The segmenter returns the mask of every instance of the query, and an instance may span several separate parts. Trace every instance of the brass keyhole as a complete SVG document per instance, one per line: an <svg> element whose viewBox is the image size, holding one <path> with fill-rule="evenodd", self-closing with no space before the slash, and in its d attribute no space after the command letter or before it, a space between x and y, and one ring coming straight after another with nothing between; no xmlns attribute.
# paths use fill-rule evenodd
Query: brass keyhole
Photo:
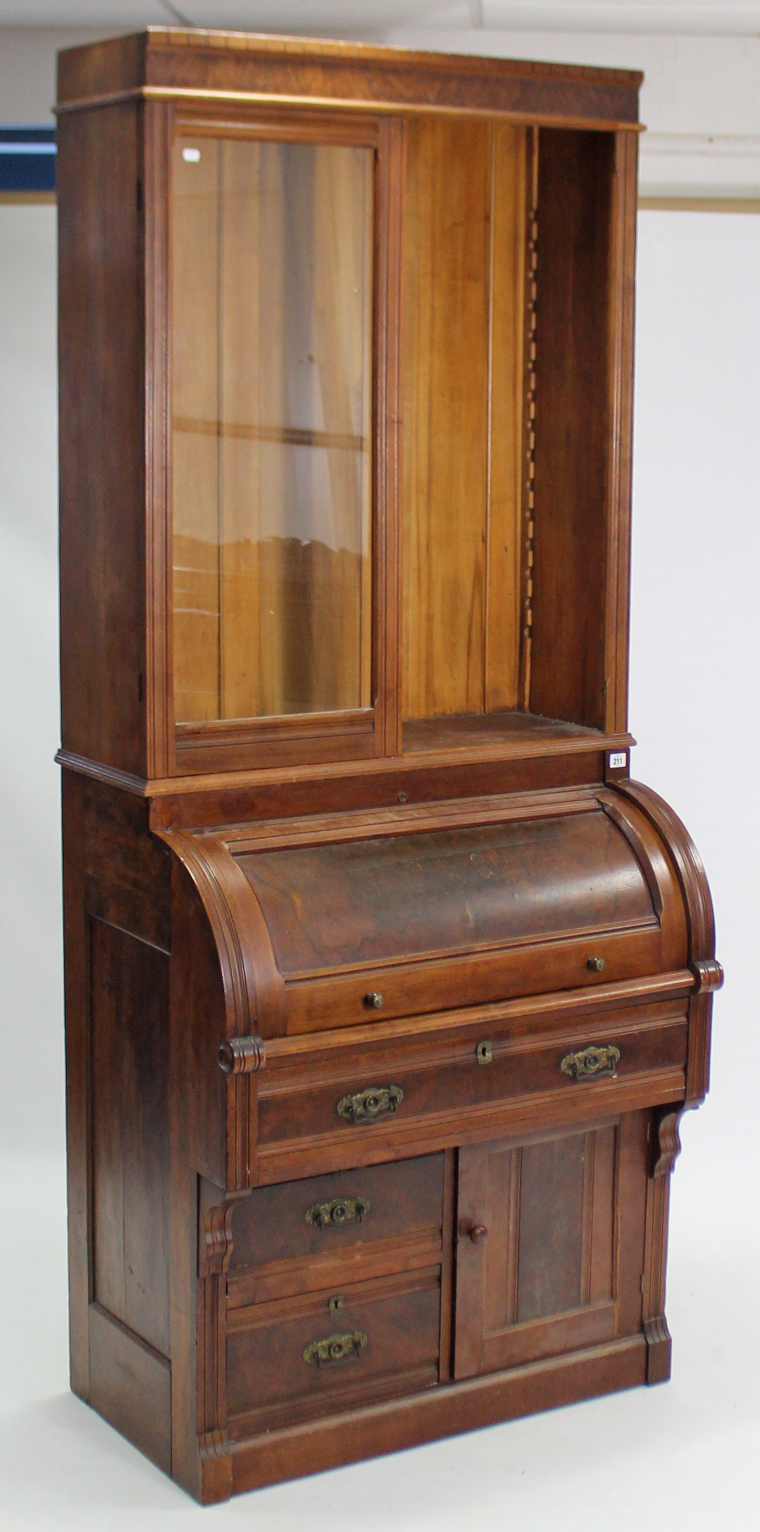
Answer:
<svg viewBox="0 0 760 1532"><path fill-rule="evenodd" d="M331 1314L335 1314L341 1310L344 1306L345 1300L343 1295L336 1295L331 1297L328 1302L328 1309Z"/></svg>

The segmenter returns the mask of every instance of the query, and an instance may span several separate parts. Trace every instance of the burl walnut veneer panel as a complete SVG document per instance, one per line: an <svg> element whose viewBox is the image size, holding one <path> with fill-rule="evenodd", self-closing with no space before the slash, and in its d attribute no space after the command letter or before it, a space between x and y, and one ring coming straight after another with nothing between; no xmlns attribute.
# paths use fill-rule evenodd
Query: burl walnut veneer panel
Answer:
<svg viewBox="0 0 760 1532"><path fill-rule="evenodd" d="M481 828L467 828L326 846L258 853L238 858L264 910L280 972L289 975L435 952L445 954L542 936L641 923L653 919L651 895L633 851L603 812Z"/></svg>

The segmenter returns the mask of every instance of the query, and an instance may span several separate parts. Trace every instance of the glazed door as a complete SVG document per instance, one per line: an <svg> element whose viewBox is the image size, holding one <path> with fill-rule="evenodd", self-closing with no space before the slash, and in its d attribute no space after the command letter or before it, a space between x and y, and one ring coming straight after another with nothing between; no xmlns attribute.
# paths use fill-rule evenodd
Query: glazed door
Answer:
<svg viewBox="0 0 760 1532"><path fill-rule="evenodd" d="M459 1157L455 1377L459 1379L503 1369L636 1332L641 1329L647 1163L647 1113L639 1112L600 1122L583 1131L531 1138L527 1143L508 1139L462 1148Z"/></svg>
<svg viewBox="0 0 760 1532"><path fill-rule="evenodd" d="M387 137L376 125L331 121L300 136L297 122L284 119L259 130L249 126L215 130L204 122L178 128L171 159L171 442L173 703L178 769L212 769L373 755L378 750L376 708L383 559L374 557L382 508L375 486L377 453L374 437L386 408L378 380L384 346L376 344L377 316L385 302Z"/></svg>

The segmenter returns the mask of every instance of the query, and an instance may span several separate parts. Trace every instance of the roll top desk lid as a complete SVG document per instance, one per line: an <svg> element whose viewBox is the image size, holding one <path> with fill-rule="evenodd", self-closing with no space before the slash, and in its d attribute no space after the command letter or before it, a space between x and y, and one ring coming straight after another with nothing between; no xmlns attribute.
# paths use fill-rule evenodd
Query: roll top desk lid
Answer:
<svg viewBox="0 0 760 1532"><path fill-rule="evenodd" d="M570 933L651 925L654 913L650 892L632 850L604 813L595 813L444 830L247 854L239 862L262 907L280 970L289 979L362 966L450 956Z"/></svg>
<svg viewBox="0 0 760 1532"><path fill-rule="evenodd" d="M242 826L196 836L180 831L167 834L204 893L192 864L200 857L227 892L237 937L256 976L255 1024L262 1036L335 1028L542 993L660 974L684 966L687 953L686 925L680 889L664 845L640 810L608 789L520 801L493 798L458 806L445 804L391 811Z"/></svg>

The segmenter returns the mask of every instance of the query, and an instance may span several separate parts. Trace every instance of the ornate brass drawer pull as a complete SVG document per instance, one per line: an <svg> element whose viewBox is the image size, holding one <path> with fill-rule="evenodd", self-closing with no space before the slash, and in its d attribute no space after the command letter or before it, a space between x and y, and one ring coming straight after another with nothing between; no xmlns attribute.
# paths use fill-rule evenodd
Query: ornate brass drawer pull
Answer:
<svg viewBox="0 0 760 1532"><path fill-rule="evenodd" d="M368 1336L359 1330L343 1334L334 1334L328 1337L313 1341L306 1346L303 1353L303 1358L306 1363L320 1367L346 1361L358 1359L361 1351L368 1343Z"/></svg>
<svg viewBox="0 0 760 1532"><path fill-rule="evenodd" d="M307 1223L319 1229L330 1228L340 1228L350 1223L361 1222L370 1208L369 1200L361 1196L356 1198L336 1198L327 1202L314 1204L306 1211L305 1218Z"/></svg>
<svg viewBox="0 0 760 1532"><path fill-rule="evenodd" d="M395 1113L404 1096L402 1089L394 1084L386 1087L370 1087L358 1093L344 1096L337 1104L337 1114L353 1122L371 1121L379 1117Z"/></svg>
<svg viewBox="0 0 760 1532"><path fill-rule="evenodd" d="M621 1057L620 1050L611 1044L606 1046L590 1046L579 1052L567 1054L562 1060L560 1066L562 1072L573 1077L576 1081L603 1075L616 1076L616 1066Z"/></svg>

